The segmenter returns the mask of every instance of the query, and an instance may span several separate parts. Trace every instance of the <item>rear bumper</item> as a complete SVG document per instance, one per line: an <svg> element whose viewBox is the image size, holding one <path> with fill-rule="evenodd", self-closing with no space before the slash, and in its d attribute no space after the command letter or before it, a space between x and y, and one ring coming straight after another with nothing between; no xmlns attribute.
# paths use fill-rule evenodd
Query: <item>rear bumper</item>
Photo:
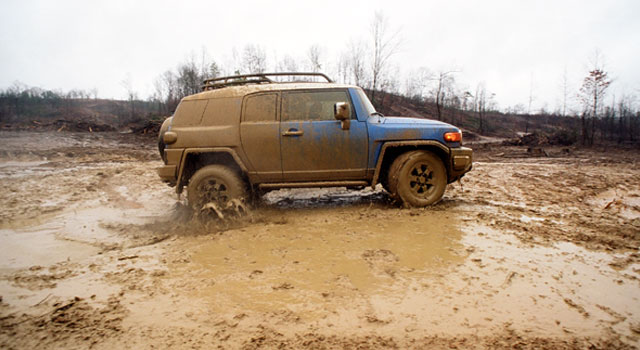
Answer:
<svg viewBox="0 0 640 350"><path fill-rule="evenodd" d="M160 178L164 181L170 183L175 183L177 179L176 178L176 165L166 165L156 168L156 170Z"/></svg>
<svg viewBox="0 0 640 350"><path fill-rule="evenodd" d="M472 169L472 163L473 153L472 149L465 147L461 147L459 148L452 148L450 156L451 162L449 182L455 181L462 177L464 174Z"/></svg>

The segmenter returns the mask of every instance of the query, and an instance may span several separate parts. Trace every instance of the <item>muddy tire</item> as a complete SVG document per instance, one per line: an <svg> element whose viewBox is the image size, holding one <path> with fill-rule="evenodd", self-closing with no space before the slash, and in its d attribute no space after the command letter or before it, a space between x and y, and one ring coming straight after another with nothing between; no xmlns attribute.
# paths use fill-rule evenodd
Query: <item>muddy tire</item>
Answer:
<svg viewBox="0 0 640 350"><path fill-rule="evenodd" d="M244 201L246 198L246 186L236 172L223 165L210 165L202 168L197 171L190 180L187 188L189 205L194 209L198 211L207 203L215 203L218 207L222 207L232 200L237 199Z"/></svg>
<svg viewBox="0 0 640 350"><path fill-rule="evenodd" d="M422 207L434 204L442 198L447 184L447 174L444 166L439 157L428 151L417 150L405 153L396 158L389 169L388 178L388 189L392 197L397 201L407 207Z"/></svg>

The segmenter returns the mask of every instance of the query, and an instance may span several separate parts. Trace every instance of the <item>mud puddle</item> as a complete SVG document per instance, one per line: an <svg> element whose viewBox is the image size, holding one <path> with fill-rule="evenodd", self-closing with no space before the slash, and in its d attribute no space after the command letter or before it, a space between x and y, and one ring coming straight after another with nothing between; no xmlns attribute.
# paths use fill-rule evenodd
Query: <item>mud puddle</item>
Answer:
<svg viewBox="0 0 640 350"><path fill-rule="evenodd" d="M357 334L375 334L393 337L403 333L407 338L468 334L487 336L508 329L537 337L590 336L595 338L608 334L611 329L633 342L637 341L631 327L640 321L636 281L628 281L624 276L638 268L637 263L619 271L608 265L624 256L589 251L569 243L545 247L524 244L514 237L485 226L478 226L467 213L423 210L373 209L361 206L331 209L264 210L263 215L274 218L273 222L227 231L215 238L197 237L182 248L190 253L185 259L169 266L169 280L179 275L182 281L189 281L181 292L206 309L194 313L194 320L211 313L230 320L248 317L252 322L238 322L254 328L256 319L264 326L278 324L277 332L301 332L319 327L331 334L346 329Z"/></svg>
<svg viewBox="0 0 640 350"><path fill-rule="evenodd" d="M459 253L461 232L455 226L450 224L451 215L413 217L409 222L403 217L390 217L383 222L372 221L365 212L353 212L353 208L346 208L342 211L323 209L296 210L294 214L275 211L260 214L278 217L279 222L224 232L217 240L201 243L192 256L192 260L199 272L194 278L217 280L217 284L197 291L217 312L228 310L232 304L236 313L243 310L266 311L275 308L287 307L308 314L317 310L306 310L303 305L307 303L326 303L329 307L331 298L357 291L363 293L378 293L392 286L394 280L401 276L405 278L414 274L432 274L463 260Z"/></svg>

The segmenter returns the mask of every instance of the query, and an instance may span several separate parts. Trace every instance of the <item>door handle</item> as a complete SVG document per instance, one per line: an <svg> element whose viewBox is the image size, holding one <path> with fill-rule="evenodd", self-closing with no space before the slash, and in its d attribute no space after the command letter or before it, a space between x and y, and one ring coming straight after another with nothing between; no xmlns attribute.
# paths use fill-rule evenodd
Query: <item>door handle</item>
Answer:
<svg viewBox="0 0 640 350"><path fill-rule="evenodd" d="M282 133L282 136L301 136L304 134L303 130L291 129L288 130Z"/></svg>

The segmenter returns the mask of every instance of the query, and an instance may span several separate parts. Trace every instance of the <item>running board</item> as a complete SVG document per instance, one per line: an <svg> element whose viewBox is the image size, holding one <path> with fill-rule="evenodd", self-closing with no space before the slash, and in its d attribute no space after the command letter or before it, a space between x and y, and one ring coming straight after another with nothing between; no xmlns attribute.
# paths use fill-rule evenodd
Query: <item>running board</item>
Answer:
<svg viewBox="0 0 640 350"><path fill-rule="evenodd" d="M367 186L370 184L365 181L321 181L317 182L302 182L280 183L265 183L258 186L261 189L293 188L300 188L323 187L348 187L363 186Z"/></svg>

